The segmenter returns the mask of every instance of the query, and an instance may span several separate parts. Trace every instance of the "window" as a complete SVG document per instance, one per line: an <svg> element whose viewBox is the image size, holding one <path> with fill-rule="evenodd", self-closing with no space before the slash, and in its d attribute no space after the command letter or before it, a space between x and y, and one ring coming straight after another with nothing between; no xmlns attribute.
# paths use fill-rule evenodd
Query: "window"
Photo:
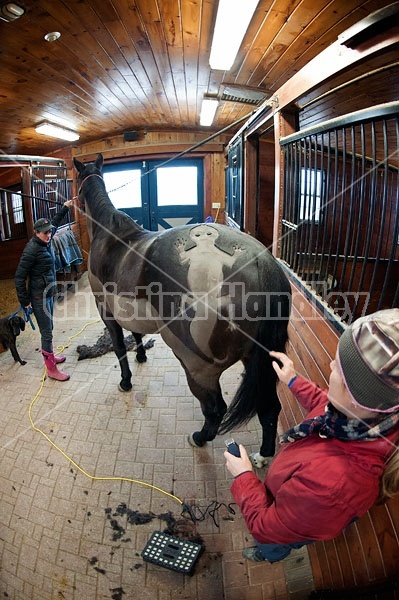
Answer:
<svg viewBox="0 0 399 600"><path fill-rule="evenodd" d="M141 169L124 169L126 170L112 171L108 171L103 173L105 185L110 198L116 209L131 208L136 208L141 207L142 198L141 197Z"/></svg>
<svg viewBox="0 0 399 600"><path fill-rule="evenodd" d="M16 239L25 236L26 233L22 197L20 193L9 190L2 190L0 193L0 240Z"/></svg>
<svg viewBox="0 0 399 600"><path fill-rule="evenodd" d="M177 167L159 167L156 172L157 178L158 206L182 205L196 206L198 203L197 166L179 166Z"/></svg>
<svg viewBox="0 0 399 600"><path fill-rule="evenodd" d="M12 206L14 219L14 223L23 223L24 221L22 198L20 194L13 194L11 195L12 201Z"/></svg>
<svg viewBox="0 0 399 600"><path fill-rule="evenodd" d="M320 223L321 201L323 172L320 170L301 168L300 198L299 213L299 218L300 222L307 221L312 221L316 223Z"/></svg>

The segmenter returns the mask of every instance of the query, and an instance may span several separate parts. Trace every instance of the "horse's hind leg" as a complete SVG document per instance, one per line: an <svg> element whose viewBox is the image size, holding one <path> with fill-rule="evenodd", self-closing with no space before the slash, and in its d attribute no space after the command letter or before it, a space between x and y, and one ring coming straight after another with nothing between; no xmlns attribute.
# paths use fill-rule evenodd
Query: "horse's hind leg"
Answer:
<svg viewBox="0 0 399 600"><path fill-rule="evenodd" d="M227 409L226 404L223 399L220 386L217 381L216 387L207 389L195 381L190 374L186 371L188 383L191 391L194 395L200 401L201 409L205 419L204 424L201 430L188 435L188 442L193 446L201 447L207 442L212 440L216 437L220 424Z"/></svg>
<svg viewBox="0 0 399 600"><path fill-rule="evenodd" d="M124 340L123 330L117 322L113 318L108 316L109 317L103 317L104 322L108 329L111 337L114 351L118 359L121 371L121 380L118 387L122 391L126 392L131 390L132 386L131 382L132 374L130 370L127 356L127 352Z"/></svg>
<svg viewBox="0 0 399 600"><path fill-rule="evenodd" d="M132 334L135 340L136 344L136 358L137 362L142 363L147 361L147 358L145 349L142 342L142 335L138 333L132 332Z"/></svg>
<svg viewBox="0 0 399 600"><path fill-rule="evenodd" d="M255 467L261 468L268 463L270 457L274 456L277 431L278 419L281 408L281 405L275 390L268 397L266 402L257 410L260 423L262 427L262 441L259 453L255 453L251 455L251 460Z"/></svg>

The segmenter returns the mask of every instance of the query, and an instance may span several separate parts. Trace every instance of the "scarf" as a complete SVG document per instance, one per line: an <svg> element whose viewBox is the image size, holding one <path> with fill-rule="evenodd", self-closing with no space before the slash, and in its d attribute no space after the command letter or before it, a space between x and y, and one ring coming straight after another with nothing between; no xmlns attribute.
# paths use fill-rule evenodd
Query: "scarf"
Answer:
<svg viewBox="0 0 399 600"><path fill-rule="evenodd" d="M379 437L383 437L399 426L399 413L394 413L387 416L382 413L380 417L364 420L351 419L337 410L330 402L325 406L325 414L317 416L313 418L307 419L285 432L280 438L280 442L292 442L317 433L321 438L336 438L344 441L357 440L371 441Z"/></svg>

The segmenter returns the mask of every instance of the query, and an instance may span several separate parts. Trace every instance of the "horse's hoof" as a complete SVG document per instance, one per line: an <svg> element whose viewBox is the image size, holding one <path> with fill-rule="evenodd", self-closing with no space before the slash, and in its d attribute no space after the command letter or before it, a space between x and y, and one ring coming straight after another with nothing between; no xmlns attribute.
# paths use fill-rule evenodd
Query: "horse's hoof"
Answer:
<svg viewBox="0 0 399 600"><path fill-rule="evenodd" d="M193 433L188 435L187 437L189 444L193 447L201 447L206 443L204 442L198 442L197 443L196 438L199 434L199 432L195 432Z"/></svg>
<svg viewBox="0 0 399 600"><path fill-rule="evenodd" d="M273 457L269 456L270 457L264 457L258 452L254 452L249 455L250 460L253 466L256 468L260 469L264 467L268 467Z"/></svg>
<svg viewBox="0 0 399 600"><path fill-rule="evenodd" d="M132 389L132 385L131 382L126 382L123 380L122 379L118 386L118 389L122 392L128 392Z"/></svg>
<svg viewBox="0 0 399 600"><path fill-rule="evenodd" d="M137 352L136 357L136 361L139 363L143 363L147 361L147 357L146 354L140 355Z"/></svg>

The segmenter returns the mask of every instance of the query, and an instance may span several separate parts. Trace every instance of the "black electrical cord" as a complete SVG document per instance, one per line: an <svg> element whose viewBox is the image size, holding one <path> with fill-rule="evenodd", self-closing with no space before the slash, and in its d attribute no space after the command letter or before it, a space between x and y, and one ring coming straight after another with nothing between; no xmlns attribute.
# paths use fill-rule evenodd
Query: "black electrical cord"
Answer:
<svg viewBox="0 0 399 600"><path fill-rule="evenodd" d="M219 512L221 508L225 508L227 512L231 515L235 515L236 511L231 507L236 503L231 503L227 504L222 502L215 501L213 501L206 507L204 509L198 505L194 504L188 505L187 503L183 503L183 509L181 513L181 517L189 518L195 523L204 521L208 514L211 517L215 525L215 526L219 528Z"/></svg>

